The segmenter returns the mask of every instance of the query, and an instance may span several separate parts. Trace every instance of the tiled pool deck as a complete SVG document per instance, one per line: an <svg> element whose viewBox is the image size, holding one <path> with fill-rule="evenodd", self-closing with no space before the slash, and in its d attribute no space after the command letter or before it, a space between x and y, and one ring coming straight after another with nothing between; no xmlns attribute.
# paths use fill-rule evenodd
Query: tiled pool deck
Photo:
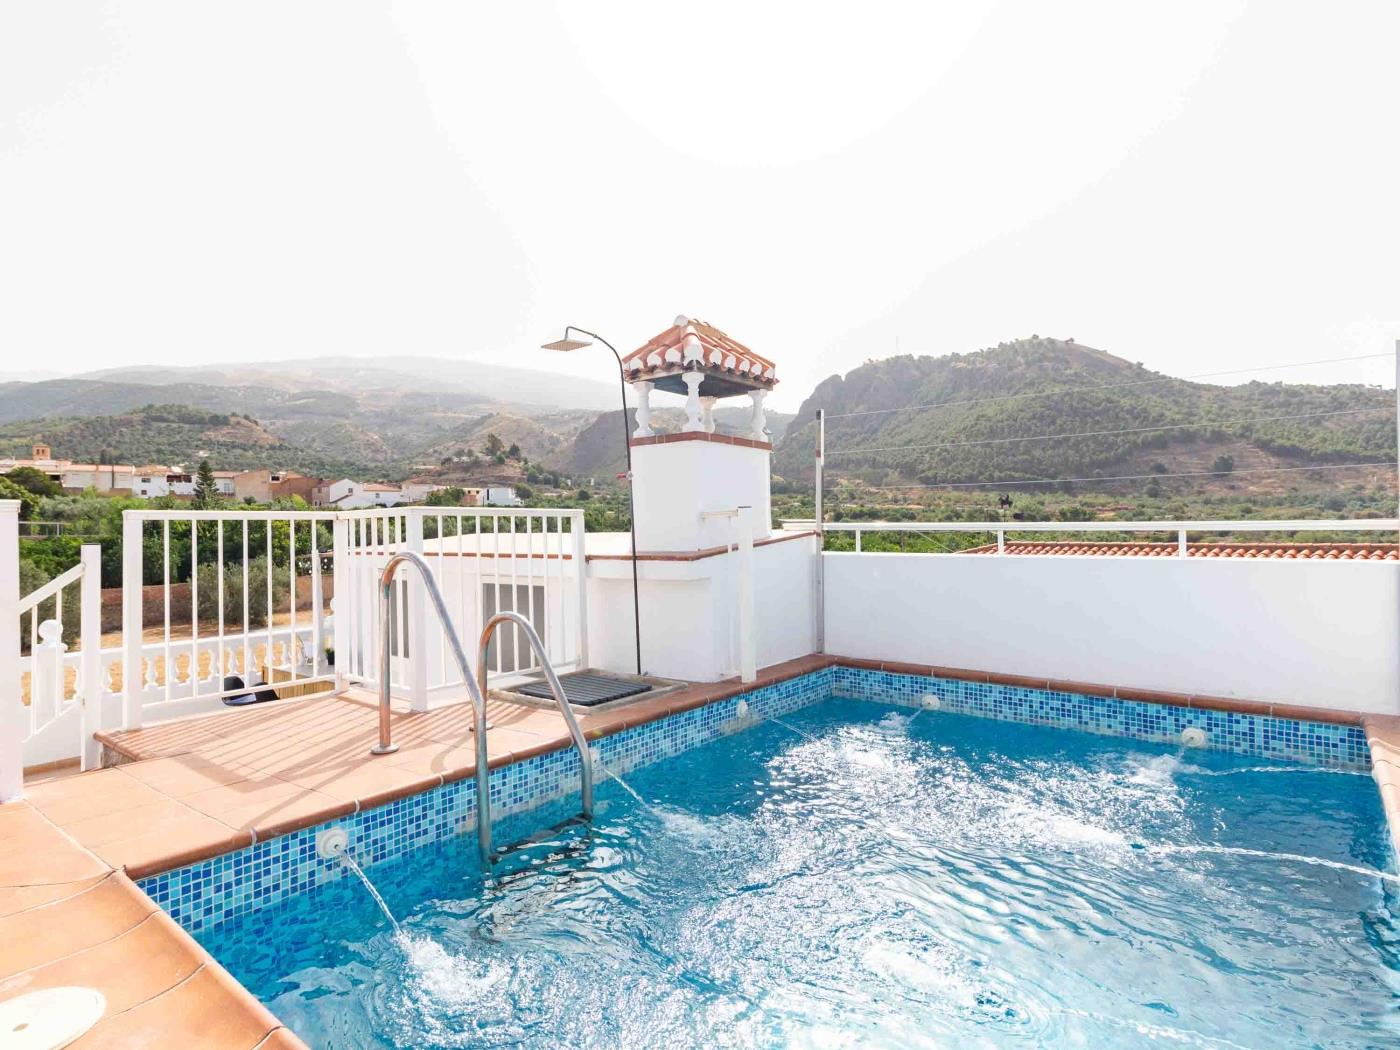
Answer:
<svg viewBox="0 0 1400 1050"><path fill-rule="evenodd" d="M108 997L107 1015L78 1045L300 1046L301 1042L245 991L132 881L177 869L196 870L210 858L253 854L247 847L339 819L382 824L366 812L412 796L465 800L475 768L467 704L393 716L397 754L372 759L367 751L376 738L373 696L356 691L344 696L304 700L105 735L104 742L125 764L31 787L26 801L0 807L0 996L69 983L96 987ZM717 703L838 664L872 674L836 674L838 692L878 687L896 702L916 702L928 678L937 678L944 708L1155 739L1196 716L1211 723L1223 742L1257 750L1302 748L1320 761L1365 765L1363 736L1393 834L1400 828L1400 718L990 674L960 669L811 656L762 670L757 682L694 685L613 711L581 717L586 735L604 742L604 759L625 769L706 738L734 706ZM522 777L495 777L507 813L518 785L571 746L558 713L492 701L488 742L490 767L516 766ZM627 732L685 711L697 713L645 733ZM1004 708L1015 701L1032 705L1018 713Z"/></svg>

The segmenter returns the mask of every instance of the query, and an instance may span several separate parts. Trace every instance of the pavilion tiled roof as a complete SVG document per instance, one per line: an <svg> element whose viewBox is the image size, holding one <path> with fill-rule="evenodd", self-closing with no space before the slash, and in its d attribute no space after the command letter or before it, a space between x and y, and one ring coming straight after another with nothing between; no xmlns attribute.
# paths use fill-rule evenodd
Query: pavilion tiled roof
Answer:
<svg viewBox="0 0 1400 1050"><path fill-rule="evenodd" d="M1374 543L1224 543L1199 542L1187 544L1187 556L1191 558L1245 559L1400 561L1400 547L1394 544ZM1176 542L1137 542L1064 540L1042 541L1007 541L1003 552L1008 555L1064 555L1118 557L1177 557L1179 552ZM995 554L998 548L994 543L961 551L970 554Z"/></svg>
<svg viewBox="0 0 1400 1050"><path fill-rule="evenodd" d="M623 358L624 368L630 380L646 379L651 375L665 375L680 371L697 360L705 372L733 377L750 387L771 388L777 381L773 362L752 351L717 328L703 321L679 317L672 326Z"/></svg>

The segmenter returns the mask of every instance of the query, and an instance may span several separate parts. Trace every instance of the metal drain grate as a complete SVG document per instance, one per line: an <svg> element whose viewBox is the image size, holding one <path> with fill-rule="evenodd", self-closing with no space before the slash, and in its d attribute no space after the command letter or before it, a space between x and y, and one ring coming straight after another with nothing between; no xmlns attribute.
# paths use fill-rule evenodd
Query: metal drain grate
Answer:
<svg viewBox="0 0 1400 1050"><path fill-rule="evenodd" d="M651 691L652 685L628 681L587 672L572 672L560 676L560 682L564 690L567 701L572 705L589 707ZM516 688L512 691L531 697L543 699L552 699L553 695L547 682L539 679Z"/></svg>

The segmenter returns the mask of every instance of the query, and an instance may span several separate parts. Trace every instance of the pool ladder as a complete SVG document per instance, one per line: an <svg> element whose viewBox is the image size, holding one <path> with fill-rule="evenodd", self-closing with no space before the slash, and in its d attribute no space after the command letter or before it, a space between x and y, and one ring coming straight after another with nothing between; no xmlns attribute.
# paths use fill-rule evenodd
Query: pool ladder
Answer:
<svg viewBox="0 0 1400 1050"><path fill-rule="evenodd" d="M416 567L449 643L449 648L466 684L474 714L478 847L482 865L489 868L493 859L487 735L486 697L488 693L487 648L498 626L508 622L522 630L541 667L580 757L582 816L591 821L593 810L593 777L592 756L580 726L536 630L526 618L513 611L499 611L487 621L479 638L474 675L437 583L426 560L416 553L402 552L391 556L380 576L380 645L378 739L370 754L386 755L398 750L391 737L390 678L391 641L389 627L394 579L400 564Z"/></svg>

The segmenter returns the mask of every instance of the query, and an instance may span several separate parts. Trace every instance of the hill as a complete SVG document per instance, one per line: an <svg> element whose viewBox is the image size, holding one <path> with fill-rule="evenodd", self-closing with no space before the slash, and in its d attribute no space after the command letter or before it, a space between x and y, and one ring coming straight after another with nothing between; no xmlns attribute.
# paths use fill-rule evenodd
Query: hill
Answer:
<svg viewBox="0 0 1400 1050"><path fill-rule="evenodd" d="M142 385L194 385L269 389L292 392L310 389L328 390L360 400L410 392L452 395L457 404L465 394L472 402L489 402L523 409L525 414L564 408L606 409L616 403L616 388L612 383L577 378L544 370L552 355L532 352L525 360L534 360L541 368L512 367L459 359L390 355L379 358L328 356L298 360L227 363L185 367L137 366L98 370L74 378L85 380Z"/></svg>
<svg viewBox="0 0 1400 1050"><path fill-rule="evenodd" d="M181 405L149 405L123 414L44 421L43 437L60 450L61 457L80 462L107 462L136 464L192 464L207 456L225 470L258 466L269 461L296 461L299 453L251 418L242 415L210 412ZM26 456L34 431L29 423L0 425L0 454Z"/></svg>
<svg viewBox="0 0 1400 1050"><path fill-rule="evenodd" d="M1225 387L1171 378L1105 352L1065 340L1031 337L977 352L935 358L904 356L868 363L846 375L829 377L805 400L775 458L775 472L790 479L811 479L816 409L826 409L828 474L887 484L935 485L1211 471L1244 471L1395 459L1394 391L1358 385L1328 386L1257 382ZM1279 473L1276 482L1299 483L1308 473Z"/></svg>
<svg viewBox="0 0 1400 1050"><path fill-rule="evenodd" d="M348 471L403 472L437 448L470 440L472 428L489 415L539 421L532 443L543 451L571 438L599 409L615 404L616 392L610 385L530 370L437 359L404 357L373 361L352 358L175 368L147 366L106 370L82 376L38 381L0 383L0 422L4 435L27 440L46 432L62 456L78 458L63 444L74 420L129 416L138 406L179 404L194 410L251 416L286 445L289 459L255 464L334 473ZM140 438L132 432L134 419L118 425L127 447L144 448L166 439ZM90 435L78 435L76 448L90 448Z"/></svg>

